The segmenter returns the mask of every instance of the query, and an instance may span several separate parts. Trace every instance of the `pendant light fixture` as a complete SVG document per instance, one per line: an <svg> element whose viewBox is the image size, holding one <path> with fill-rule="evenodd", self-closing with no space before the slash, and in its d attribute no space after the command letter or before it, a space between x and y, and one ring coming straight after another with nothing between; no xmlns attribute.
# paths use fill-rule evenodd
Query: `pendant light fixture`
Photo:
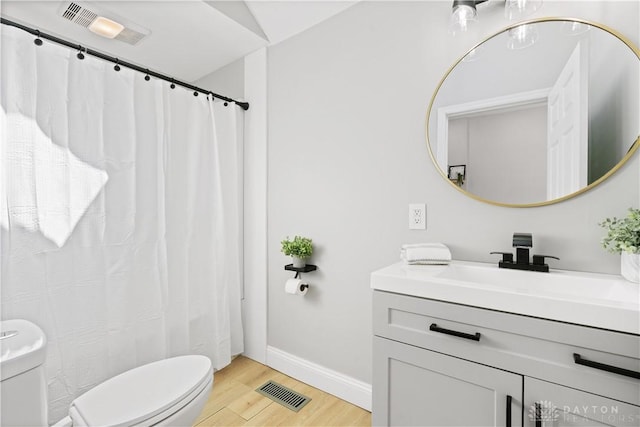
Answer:
<svg viewBox="0 0 640 427"><path fill-rule="evenodd" d="M449 31L454 35L462 32L466 32L473 23L477 22L477 12L476 5L488 0L454 0L453 3Z"/></svg>
<svg viewBox="0 0 640 427"><path fill-rule="evenodd" d="M489 0L453 0L452 13L450 19L449 32L454 35L468 31L478 19L478 15L476 6ZM504 9L505 17L510 20L517 20L525 17L537 11L542 4L542 0L506 0L504 3ZM535 32L531 29L530 33Z"/></svg>
<svg viewBox="0 0 640 427"><path fill-rule="evenodd" d="M515 20L523 18L537 11L540 7L542 3L542 0L506 0L505 5L505 17L510 20Z"/></svg>
<svg viewBox="0 0 640 427"><path fill-rule="evenodd" d="M515 50L523 49L533 45L537 41L538 37L538 33L537 29L534 24L524 24L510 29L508 32L508 38L507 45L508 49Z"/></svg>

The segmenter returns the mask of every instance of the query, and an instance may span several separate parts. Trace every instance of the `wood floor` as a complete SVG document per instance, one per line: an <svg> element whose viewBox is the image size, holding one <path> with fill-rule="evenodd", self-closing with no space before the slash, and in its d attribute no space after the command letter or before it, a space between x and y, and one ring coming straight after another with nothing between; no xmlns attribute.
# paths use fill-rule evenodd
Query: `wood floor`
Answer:
<svg viewBox="0 0 640 427"><path fill-rule="evenodd" d="M209 426L371 426L371 416L369 412L329 394L319 390L245 357L239 356L230 365L214 375L214 386L210 397L200 417L196 422L196 426L202 427ZM282 385L313 399L297 413L290 410L255 391L259 387L269 380L276 381Z"/></svg>

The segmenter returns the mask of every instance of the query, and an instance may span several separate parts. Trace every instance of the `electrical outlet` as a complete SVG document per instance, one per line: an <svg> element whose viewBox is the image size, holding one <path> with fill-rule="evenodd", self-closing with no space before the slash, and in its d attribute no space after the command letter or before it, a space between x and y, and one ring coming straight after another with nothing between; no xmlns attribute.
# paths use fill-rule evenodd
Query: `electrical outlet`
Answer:
<svg viewBox="0 0 640 427"><path fill-rule="evenodd" d="M409 204L409 229L424 230L426 229L426 204Z"/></svg>

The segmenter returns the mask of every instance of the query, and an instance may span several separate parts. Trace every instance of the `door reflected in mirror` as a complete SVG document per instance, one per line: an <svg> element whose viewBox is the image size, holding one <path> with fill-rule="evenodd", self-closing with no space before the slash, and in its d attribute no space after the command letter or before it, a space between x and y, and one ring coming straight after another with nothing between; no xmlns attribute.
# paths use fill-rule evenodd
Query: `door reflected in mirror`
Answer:
<svg viewBox="0 0 640 427"><path fill-rule="evenodd" d="M452 165L466 165L464 181L453 184L476 198L492 203L510 206L536 206L563 200L594 186L608 177L630 157L637 147L640 130L640 66L637 48L620 36L600 26L579 21L548 19L533 22L503 31L477 46L454 66L443 79L431 102L428 119L428 139L431 156L444 177L450 180L449 171ZM514 36L523 33L522 28L537 35L533 43L514 44Z"/></svg>

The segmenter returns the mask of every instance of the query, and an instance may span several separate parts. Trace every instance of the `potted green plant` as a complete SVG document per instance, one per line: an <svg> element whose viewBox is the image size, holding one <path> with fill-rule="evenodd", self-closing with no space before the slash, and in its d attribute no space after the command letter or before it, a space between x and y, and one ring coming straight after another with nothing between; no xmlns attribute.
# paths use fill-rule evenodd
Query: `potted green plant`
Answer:
<svg viewBox="0 0 640 427"><path fill-rule="evenodd" d="M293 257L293 267L300 268L306 266L306 260L313 254L313 249L312 240L308 238L300 236L295 236L292 241L288 237L280 243L283 245L281 250L285 255Z"/></svg>
<svg viewBox="0 0 640 427"><path fill-rule="evenodd" d="M611 218L607 218L599 224L601 226L607 230L607 234L602 240L602 244L604 248L613 253L621 253L621 275L630 281L640 283L640 209L630 208L626 217L619 219L615 217Z"/></svg>

